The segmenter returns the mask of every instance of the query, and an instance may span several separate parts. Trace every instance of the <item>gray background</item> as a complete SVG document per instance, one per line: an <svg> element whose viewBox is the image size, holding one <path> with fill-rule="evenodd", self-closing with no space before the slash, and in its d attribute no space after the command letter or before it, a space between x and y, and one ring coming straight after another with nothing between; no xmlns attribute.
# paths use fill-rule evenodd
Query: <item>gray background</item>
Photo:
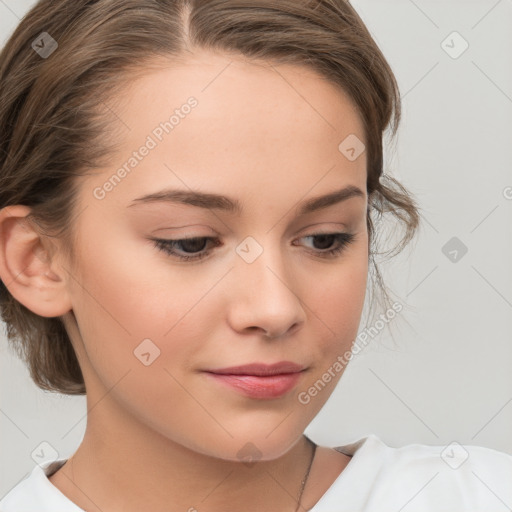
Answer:
<svg viewBox="0 0 512 512"><path fill-rule="evenodd" d="M373 432L391 447L415 443L445 446L453 441L489 447L512 454L512 169L512 2L508 0L395 0L357 0L352 1L393 68L402 92L404 116L397 142L387 148L385 172L398 178L419 198L423 224L416 241L407 250L382 268L385 278L408 307L393 320L396 344L385 329L350 363L333 395L306 431L317 443L336 447ZM31 382L27 370L8 348L3 332L0 338L0 440L0 497L27 475L35 464L30 455L44 441L56 448L60 457L68 457L80 445L86 422L85 397L70 397L42 392ZM33 2L23 0L0 0L0 41L2 45ZM469 249L456 263L444 255L442 248L454 236ZM470 45L458 58L453 57L462 47L462 39L450 35L456 30ZM366 327L364 314L360 330Z"/></svg>

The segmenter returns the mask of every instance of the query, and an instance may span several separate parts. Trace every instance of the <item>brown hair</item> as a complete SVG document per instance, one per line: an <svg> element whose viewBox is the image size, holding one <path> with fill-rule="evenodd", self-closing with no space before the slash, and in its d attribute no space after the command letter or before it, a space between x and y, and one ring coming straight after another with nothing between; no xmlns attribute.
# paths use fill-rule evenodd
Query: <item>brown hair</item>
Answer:
<svg viewBox="0 0 512 512"><path fill-rule="evenodd" d="M418 209L410 193L396 180L390 177L381 180L383 163L382 136L389 125L395 136L400 119L400 96L393 72L361 19L349 2L342 0L171 0L40 0L22 20L0 53L0 208L21 203L31 208L30 218L47 237L61 237L70 261L74 262L73 220L76 214L77 177L103 165L115 145L115 137L104 137L115 128L115 117L107 104L115 99L121 88L140 74L152 56L183 60L194 47L241 55L274 63L291 63L309 67L348 93L363 119L366 136L369 252L374 282L388 302L389 295L374 259L377 250L373 217L389 212L406 228L404 236L391 253L396 255L411 240L419 223ZM7 336L17 353L27 364L32 378L39 388L73 395L86 393L83 377L72 345L60 317L48 318L35 314L12 297L4 283L0 282L1 316L7 327ZM45 32L58 42L58 48L44 59L31 46Z"/></svg>

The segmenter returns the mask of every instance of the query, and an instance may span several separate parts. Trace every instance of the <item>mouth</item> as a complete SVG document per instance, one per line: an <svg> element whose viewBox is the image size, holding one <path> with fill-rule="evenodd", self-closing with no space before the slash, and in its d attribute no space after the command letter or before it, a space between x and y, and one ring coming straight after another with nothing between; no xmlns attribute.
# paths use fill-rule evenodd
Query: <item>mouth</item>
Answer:
<svg viewBox="0 0 512 512"><path fill-rule="evenodd" d="M269 365L258 363L254 363L247 365L225 368L209 370L203 371L206 375L216 382L226 386L248 397L256 399L267 399L278 398L286 394L295 388L303 373L307 369L303 366L289 361L285 361Z"/></svg>

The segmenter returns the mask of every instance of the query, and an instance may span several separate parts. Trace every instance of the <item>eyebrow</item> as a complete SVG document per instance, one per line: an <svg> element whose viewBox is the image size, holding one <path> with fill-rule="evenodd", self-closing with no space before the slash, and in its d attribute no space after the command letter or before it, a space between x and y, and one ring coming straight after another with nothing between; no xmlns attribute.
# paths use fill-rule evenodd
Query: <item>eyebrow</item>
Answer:
<svg viewBox="0 0 512 512"><path fill-rule="evenodd" d="M127 206L130 207L140 204L146 204L162 202L178 203L208 209L219 210L238 215L240 215L243 209L241 203L237 200L221 195L209 193L176 189L166 189L136 198ZM322 209L341 202L353 197L365 197L363 191L354 185L350 185L324 195L314 197L307 200L300 204L297 209L297 214L300 216Z"/></svg>

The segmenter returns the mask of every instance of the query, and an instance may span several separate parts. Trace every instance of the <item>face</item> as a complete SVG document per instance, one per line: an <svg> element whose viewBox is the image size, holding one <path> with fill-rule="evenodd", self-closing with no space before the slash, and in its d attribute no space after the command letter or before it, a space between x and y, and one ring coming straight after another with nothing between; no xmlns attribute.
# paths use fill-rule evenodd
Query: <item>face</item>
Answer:
<svg viewBox="0 0 512 512"><path fill-rule="evenodd" d="M92 404L98 402L106 415L114 413L198 452L237 461L240 449L251 441L265 460L284 454L297 440L326 401L344 371L331 369L340 356L350 349L357 333L366 290L368 256L366 176L366 154L351 162L337 147L351 133L364 140L363 125L354 107L342 91L305 68L289 65L272 66L219 55L200 54L180 66L163 65L125 88L118 112L122 144L108 167L80 180L77 267L65 282L73 306L67 322L77 322L73 338ZM205 371L255 363L270 364L290 361L304 369L293 377L221 378ZM348 187L361 190L342 200L311 203L311 199L331 194ZM194 198L182 195L192 192L225 196L229 199ZM307 392L320 379L316 394ZM165 200L162 191L173 191ZM321 378L330 369L331 379Z"/></svg>

